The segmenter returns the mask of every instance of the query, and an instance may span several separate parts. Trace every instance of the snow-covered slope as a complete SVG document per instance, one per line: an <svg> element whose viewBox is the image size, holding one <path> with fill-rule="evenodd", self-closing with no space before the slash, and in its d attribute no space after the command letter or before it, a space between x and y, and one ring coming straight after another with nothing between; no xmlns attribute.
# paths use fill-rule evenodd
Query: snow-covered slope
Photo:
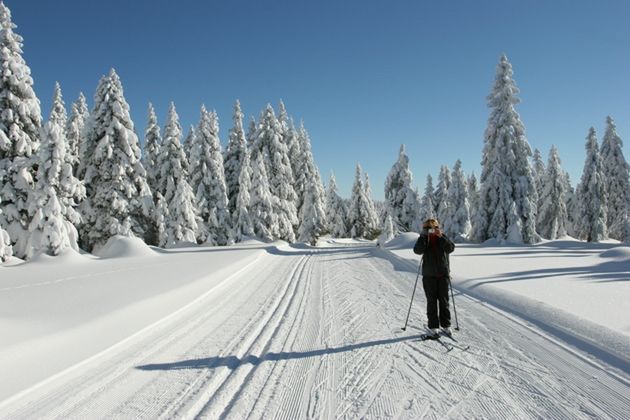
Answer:
<svg viewBox="0 0 630 420"><path fill-rule="evenodd" d="M623 418L630 409L630 372L627 359L600 357L551 331L463 291L456 294L458 318L462 327L453 341L419 341L425 321L423 293L417 292L407 333L401 332L416 274L416 264L368 242L327 241L322 248L254 243L225 248L198 247L155 252L155 256L128 258L89 259L71 264L44 262L5 267L0 272L1 328L11 330L10 345L0 343L0 370L3 374L0 402L0 418L154 418L159 417L250 418L420 418L424 417L455 418ZM452 263L471 270L503 259L528 260L528 251L505 248L482 251L507 254L484 260L479 251L460 245ZM608 248L593 252L592 258L623 264L625 252ZM530 256L541 263L552 260L534 247ZM581 260L584 254L567 250L564 259Z"/></svg>

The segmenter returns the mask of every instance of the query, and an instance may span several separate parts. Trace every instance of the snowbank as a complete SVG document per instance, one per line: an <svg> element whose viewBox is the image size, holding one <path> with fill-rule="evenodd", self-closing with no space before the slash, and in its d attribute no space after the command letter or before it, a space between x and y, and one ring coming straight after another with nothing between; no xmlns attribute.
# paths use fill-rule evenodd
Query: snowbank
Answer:
<svg viewBox="0 0 630 420"><path fill-rule="evenodd" d="M102 258L124 258L147 257L155 256L157 255L144 241L139 238L133 238L116 235L108 240L106 244L94 254Z"/></svg>

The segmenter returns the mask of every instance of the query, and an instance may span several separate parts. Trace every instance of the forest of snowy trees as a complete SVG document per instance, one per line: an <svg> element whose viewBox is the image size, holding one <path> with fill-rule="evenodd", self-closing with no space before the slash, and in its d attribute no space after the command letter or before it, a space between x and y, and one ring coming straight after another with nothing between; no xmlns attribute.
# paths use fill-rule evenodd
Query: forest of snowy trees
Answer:
<svg viewBox="0 0 630 420"><path fill-rule="evenodd" d="M72 105L68 116L60 85L56 84L49 119L43 122L30 71L22 55L22 38L15 32L9 9L0 1L0 201L0 261L10 257L29 258L41 252L56 255L68 248L96 251L115 235L139 237L152 246L170 247L183 242L226 246L250 237L315 244L322 235L387 240L399 232L418 231L424 219L437 216L447 234L458 241L482 242L490 239L527 243L569 235L592 242L608 238L630 241L630 172L613 119L608 117L601 147L592 127L586 138L586 159L583 176L574 190L566 172L561 169L558 149L552 147L546 164L538 150L532 152L515 106L519 101L510 63L502 55L488 103L491 111L484 139L481 177L465 176L461 161L441 168L435 187L429 173L422 195L415 186L404 145L385 182L385 203L373 202L369 175L358 165L350 199L339 197L334 173L325 188L312 154L310 137L303 123L297 127L281 101L276 110L269 104L245 127L241 104L236 100L226 148L222 147L217 113L201 106L198 124L183 134L175 104L171 103L162 131L152 104L148 104L148 120L142 143L136 132L120 78L114 70L101 78L96 89L91 112L82 93Z"/></svg>

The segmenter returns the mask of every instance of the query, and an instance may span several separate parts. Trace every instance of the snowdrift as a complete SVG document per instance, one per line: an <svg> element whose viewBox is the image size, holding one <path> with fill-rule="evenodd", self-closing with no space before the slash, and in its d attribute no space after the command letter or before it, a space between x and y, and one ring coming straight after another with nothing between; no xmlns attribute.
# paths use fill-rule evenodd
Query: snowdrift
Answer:
<svg viewBox="0 0 630 420"><path fill-rule="evenodd" d="M94 253L101 258L123 258L146 257L151 257L157 255L144 241L138 238L132 238L116 235L108 240L106 244L99 250Z"/></svg>

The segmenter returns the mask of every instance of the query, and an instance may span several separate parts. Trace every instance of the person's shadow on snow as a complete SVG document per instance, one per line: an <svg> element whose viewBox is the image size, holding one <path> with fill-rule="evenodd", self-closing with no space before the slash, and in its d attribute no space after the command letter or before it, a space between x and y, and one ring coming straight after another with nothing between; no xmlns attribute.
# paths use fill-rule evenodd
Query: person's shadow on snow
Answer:
<svg viewBox="0 0 630 420"><path fill-rule="evenodd" d="M220 367L227 367L233 370L244 364L258 365L266 361L275 361L299 359L346 352L369 347L385 345L397 343L405 341L418 340L422 339L422 334L408 336L404 336L388 339L377 340L337 347L332 347L314 350L299 352L282 352L278 353L270 352L260 356L249 355L241 358L235 356L211 357L198 359L194 359L165 363L141 365L136 367L136 369L147 371L168 370L197 369L214 369Z"/></svg>

